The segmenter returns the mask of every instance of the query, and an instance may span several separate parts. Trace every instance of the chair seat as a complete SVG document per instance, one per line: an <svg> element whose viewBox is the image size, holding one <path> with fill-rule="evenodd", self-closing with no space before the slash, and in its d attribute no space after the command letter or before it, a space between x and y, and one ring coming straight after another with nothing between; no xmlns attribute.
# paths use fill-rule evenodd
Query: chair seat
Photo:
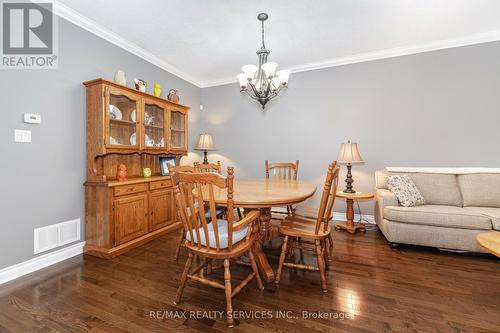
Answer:
<svg viewBox="0 0 500 333"><path fill-rule="evenodd" d="M304 205L298 205L294 210L293 215L295 215L309 218L313 219L316 219L318 215L318 208L308 206ZM330 214L329 220L333 220L333 214L334 213Z"/></svg>
<svg viewBox="0 0 500 333"><path fill-rule="evenodd" d="M224 249L228 248L228 234L227 221L218 219L217 222L219 238L220 245L220 249ZM233 231L233 236L232 243L233 245L244 239L247 234L248 230L248 226L247 226L237 231ZM209 243L211 248L216 248L215 231L214 233L213 223L208 223L207 226L209 238ZM204 246L206 245L206 239L204 236L204 232L202 227L199 228L200 238L200 244ZM197 235L195 230L193 230L193 242L198 244ZM191 237L189 232L186 232L185 237L190 242Z"/></svg>
<svg viewBox="0 0 500 333"><path fill-rule="evenodd" d="M330 233L330 225L325 231L321 230L316 235L315 233L316 219L302 217L296 216L287 216L284 220L279 227L279 232L285 235L295 237L300 237L314 239L319 239L327 237Z"/></svg>

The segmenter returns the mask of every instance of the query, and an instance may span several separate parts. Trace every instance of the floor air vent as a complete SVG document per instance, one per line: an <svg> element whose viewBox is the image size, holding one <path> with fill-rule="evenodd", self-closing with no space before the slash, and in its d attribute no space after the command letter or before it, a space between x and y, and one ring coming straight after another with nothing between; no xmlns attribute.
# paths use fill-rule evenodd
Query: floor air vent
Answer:
<svg viewBox="0 0 500 333"><path fill-rule="evenodd" d="M40 228L34 229L34 255L54 248L80 240L80 219L76 219L69 221L60 223Z"/></svg>

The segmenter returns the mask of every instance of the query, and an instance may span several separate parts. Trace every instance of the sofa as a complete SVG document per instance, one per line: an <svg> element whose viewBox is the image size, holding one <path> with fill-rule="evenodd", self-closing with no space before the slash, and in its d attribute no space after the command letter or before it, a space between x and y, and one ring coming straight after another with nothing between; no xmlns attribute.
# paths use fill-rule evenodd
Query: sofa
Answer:
<svg viewBox="0 0 500 333"><path fill-rule="evenodd" d="M376 197L375 208L375 220L382 233L391 244L410 244L457 250L477 252L488 252L476 242L476 236L481 233L493 230L500 230L500 169L472 169L408 168L387 168L375 172ZM395 174L407 174L413 181L426 200L424 205L412 207L402 207L395 196L389 189L386 180L388 176Z"/></svg>

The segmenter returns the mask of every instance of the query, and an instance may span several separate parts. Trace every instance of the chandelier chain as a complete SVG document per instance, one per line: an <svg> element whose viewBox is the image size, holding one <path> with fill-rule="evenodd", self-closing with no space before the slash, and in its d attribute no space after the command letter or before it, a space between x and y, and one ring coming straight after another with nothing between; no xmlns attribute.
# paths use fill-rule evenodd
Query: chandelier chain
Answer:
<svg viewBox="0 0 500 333"><path fill-rule="evenodd" d="M265 49L264 34L264 21L260 22L262 23L262 49Z"/></svg>

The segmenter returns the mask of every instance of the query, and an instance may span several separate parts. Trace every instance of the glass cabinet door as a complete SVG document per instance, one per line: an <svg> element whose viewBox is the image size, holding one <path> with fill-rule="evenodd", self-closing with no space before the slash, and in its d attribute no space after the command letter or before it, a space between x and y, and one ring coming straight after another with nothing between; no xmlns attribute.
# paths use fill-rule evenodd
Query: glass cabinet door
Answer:
<svg viewBox="0 0 500 333"><path fill-rule="evenodd" d="M137 135L138 125L138 108L139 104L137 100L133 95L107 88L106 89L107 102L106 105L106 120L107 127L106 144L111 146L134 147L138 147L138 139Z"/></svg>
<svg viewBox="0 0 500 333"><path fill-rule="evenodd" d="M186 139L187 133L186 128L187 122L186 115L183 111L170 110L170 148L174 149L187 150L187 137Z"/></svg>
<svg viewBox="0 0 500 333"><path fill-rule="evenodd" d="M159 105L155 103L150 102L146 100L144 107L144 117L143 121L144 125L144 148L162 148L166 147L165 136L165 110L164 106Z"/></svg>

